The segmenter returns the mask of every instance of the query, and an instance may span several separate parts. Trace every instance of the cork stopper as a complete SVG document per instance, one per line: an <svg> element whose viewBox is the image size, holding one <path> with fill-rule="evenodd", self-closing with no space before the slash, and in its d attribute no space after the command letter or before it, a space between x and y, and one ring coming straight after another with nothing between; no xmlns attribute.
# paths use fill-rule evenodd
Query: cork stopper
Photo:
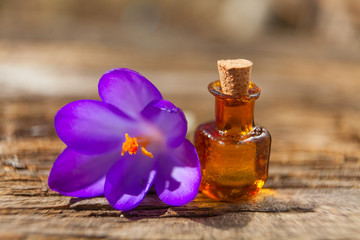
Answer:
<svg viewBox="0 0 360 240"><path fill-rule="evenodd" d="M218 60L217 65L218 63L218 68L220 79L221 87L224 94L235 96L248 96L250 76L251 72L252 62L248 60L242 59L235 59L233 60Z"/></svg>

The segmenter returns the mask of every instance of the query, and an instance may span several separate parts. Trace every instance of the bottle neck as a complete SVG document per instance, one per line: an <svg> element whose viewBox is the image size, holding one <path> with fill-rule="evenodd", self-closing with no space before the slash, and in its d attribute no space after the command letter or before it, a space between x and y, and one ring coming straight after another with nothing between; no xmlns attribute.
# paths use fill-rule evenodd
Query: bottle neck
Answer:
<svg viewBox="0 0 360 240"><path fill-rule="evenodd" d="M254 127L254 110L255 100L259 97L260 93L260 88L254 83L250 82L248 95L239 97L226 95L222 93L220 81L216 81L209 84L208 88L209 92L215 96L215 102L216 128L227 133L230 133L234 135L245 135L252 131Z"/></svg>
<svg viewBox="0 0 360 240"><path fill-rule="evenodd" d="M244 135L248 134L254 127L254 101L235 101L232 99L227 99L216 97L215 104L216 126L219 130L224 131L235 134Z"/></svg>

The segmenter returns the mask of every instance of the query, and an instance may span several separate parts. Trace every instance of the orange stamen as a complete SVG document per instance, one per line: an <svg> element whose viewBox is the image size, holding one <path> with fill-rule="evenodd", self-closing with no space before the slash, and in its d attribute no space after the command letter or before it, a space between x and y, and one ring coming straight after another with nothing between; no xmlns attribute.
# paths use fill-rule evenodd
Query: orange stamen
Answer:
<svg viewBox="0 0 360 240"><path fill-rule="evenodd" d="M129 152L130 155L135 154L137 153L138 147L137 138L132 138L126 133L125 135L126 139L122 146L122 151L121 155L123 156L125 152Z"/></svg>
<svg viewBox="0 0 360 240"><path fill-rule="evenodd" d="M145 149L146 144L147 146L146 140L144 144L143 145L141 140L138 144L138 139L136 137L132 138L126 133L125 135L126 139L122 146L122 151L121 155L123 156L127 151L130 155L135 154L136 154L138 149L139 145L139 143L142 144L141 148L142 153L146 156L153 158L153 154Z"/></svg>
<svg viewBox="0 0 360 240"><path fill-rule="evenodd" d="M152 158L153 158L153 154L152 153L147 151L144 147L141 147L141 150L143 154Z"/></svg>

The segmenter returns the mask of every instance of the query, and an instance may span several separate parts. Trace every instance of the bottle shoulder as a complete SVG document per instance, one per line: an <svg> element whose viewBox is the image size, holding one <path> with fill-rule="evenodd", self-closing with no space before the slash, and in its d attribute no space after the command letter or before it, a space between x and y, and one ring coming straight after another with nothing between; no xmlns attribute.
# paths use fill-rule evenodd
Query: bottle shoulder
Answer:
<svg viewBox="0 0 360 240"><path fill-rule="evenodd" d="M249 139L269 139L271 142L271 136L268 130L262 126L260 125L255 125L253 129L247 134L245 135L237 134L232 132L224 131L219 130L216 126L214 121L210 122L209 122L199 125L195 132L195 137L203 137L220 140L221 141L227 140L234 141L245 141Z"/></svg>

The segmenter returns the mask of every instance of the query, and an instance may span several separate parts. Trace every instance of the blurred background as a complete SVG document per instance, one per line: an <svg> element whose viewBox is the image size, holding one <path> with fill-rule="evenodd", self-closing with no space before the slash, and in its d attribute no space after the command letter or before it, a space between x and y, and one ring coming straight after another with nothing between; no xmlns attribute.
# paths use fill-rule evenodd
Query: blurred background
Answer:
<svg viewBox="0 0 360 240"><path fill-rule="evenodd" d="M348 150L348 143L339 144L339 138L360 138L360 39L360 0L214 0L210 1L194 0L173 1L169 0L75 0L31 0L0 0L0 90L1 98L39 97L44 104L54 98L80 99L85 98L97 98L97 83L102 74L111 68L122 67L131 68L142 73L158 87L165 97L184 109L189 121L189 139L198 124L214 118L214 98L207 90L207 85L218 78L216 63L217 59L246 58L254 62L252 80L260 86L262 94L256 105L256 120L266 126L274 136L274 150L281 152L282 146L325 151L332 149L342 156L348 154L359 156L357 143ZM59 106L51 106L46 112L50 124ZM277 160L288 157L279 153Z"/></svg>
<svg viewBox="0 0 360 240"><path fill-rule="evenodd" d="M3 94L10 93L14 94L27 93L83 95L84 93L96 93L94 85L104 71L116 67L130 67L145 74L165 91L177 91L177 87L187 81L203 80L207 82L217 79L216 60L224 58L248 58L254 62L254 82L264 78L268 82L273 80L264 77L279 74L275 78L287 78L288 84L294 78L300 78L304 75L314 80L312 87L321 86L319 78L326 79L324 84L335 79L339 82L349 77L348 67L358 63L360 56L360 2L356 0L226 0L214 0L205 2L200 0L173 1L169 0L105 0L101 1L89 0L34 0L30 1L16 0L0 0L0 83ZM325 73L334 68L331 64L346 63L337 75ZM293 71L291 76L285 76L289 71ZM188 91L195 91L199 89L188 88Z"/></svg>

